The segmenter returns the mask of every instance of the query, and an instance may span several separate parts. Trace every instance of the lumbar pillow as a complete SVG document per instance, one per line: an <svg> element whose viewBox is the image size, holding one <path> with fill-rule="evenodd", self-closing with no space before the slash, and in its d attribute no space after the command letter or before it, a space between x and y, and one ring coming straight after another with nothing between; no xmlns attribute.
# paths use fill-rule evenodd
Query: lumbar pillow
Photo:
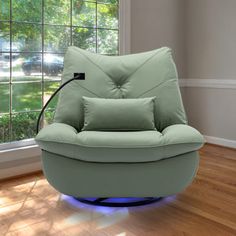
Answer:
<svg viewBox="0 0 236 236"><path fill-rule="evenodd" d="M148 98L128 99L115 99L95 98L83 97L84 109L84 126L81 130L107 131L123 131L127 130L131 131L148 130L155 130L154 115L154 103L155 97Z"/></svg>

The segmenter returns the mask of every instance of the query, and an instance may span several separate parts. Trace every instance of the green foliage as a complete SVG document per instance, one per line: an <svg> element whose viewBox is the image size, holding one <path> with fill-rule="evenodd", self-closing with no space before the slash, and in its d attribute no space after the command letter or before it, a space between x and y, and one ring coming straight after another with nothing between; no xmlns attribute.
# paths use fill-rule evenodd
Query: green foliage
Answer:
<svg viewBox="0 0 236 236"><path fill-rule="evenodd" d="M33 24L42 22L42 0L12 0L12 13L13 19L12 30L13 42L21 42L22 44L21 51L42 51L41 25ZM60 52L64 52L71 42L70 35L70 10L70 0L44 0L44 22L47 24L52 24L63 25L61 26L55 26L45 25L44 30L44 42L46 51ZM96 35L94 29L96 26L96 1L87 2L80 0L72 0L72 25L74 26L72 29L72 41L75 45L87 50L95 51L96 41ZM118 29L118 4L117 0L104 0L102 1L98 1L97 10L97 27L102 28L107 28ZM99 35L106 46L110 48L104 52L113 54L118 51L116 49L118 41L113 37L110 41L109 31L105 31ZM0 22L1 26L1 30L0 37L9 41L9 36L10 28L9 23ZM1 19L5 20L9 19L9 6L8 1L4 1L1 12ZM80 30L76 27L87 27L89 28Z"/></svg>
<svg viewBox="0 0 236 236"><path fill-rule="evenodd" d="M44 14L45 20L44 18L45 23L51 24L68 25L70 24L70 0L44 0Z"/></svg>
<svg viewBox="0 0 236 236"><path fill-rule="evenodd" d="M98 7L98 27L102 28L106 28L117 29L118 27L118 21L114 19L118 19L118 15L117 6L115 5L103 4L99 4Z"/></svg>
<svg viewBox="0 0 236 236"><path fill-rule="evenodd" d="M79 0L73 2L73 24L74 26L87 27L94 27L96 23L96 4L94 3L88 2L84 2Z"/></svg>
<svg viewBox="0 0 236 236"><path fill-rule="evenodd" d="M96 46L96 33L94 29L87 28L83 28L75 27L73 29L73 45L74 45L83 49L88 50L94 52L95 52Z"/></svg>
<svg viewBox="0 0 236 236"><path fill-rule="evenodd" d="M9 120L9 116L7 115L4 115L0 116L0 143L5 142L9 142L10 140L10 133Z"/></svg>
<svg viewBox="0 0 236 236"><path fill-rule="evenodd" d="M27 0L12 0L12 19L15 21L20 21L37 22L41 22L42 18L41 19L42 13L42 1L40 0L33 0L35 1ZM28 32L26 29L26 33L32 34L31 33L33 32Z"/></svg>
<svg viewBox="0 0 236 236"><path fill-rule="evenodd" d="M36 135L36 124L39 113L35 112L31 112L29 113L20 113L12 115L11 122L12 133L12 137L10 137L10 125L9 127L10 121L10 116L8 115L4 115L0 116L0 143L7 142L11 140L21 140L33 137ZM46 125L52 122L54 112L52 111L47 111L46 113L45 111L45 116L44 125Z"/></svg>
<svg viewBox="0 0 236 236"><path fill-rule="evenodd" d="M9 20L10 18L10 0L3 0L1 1L0 14L0 20Z"/></svg>
<svg viewBox="0 0 236 236"><path fill-rule="evenodd" d="M44 47L45 51L50 52L65 52L67 48L70 44L70 27L62 26L45 26L44 29Z"/></svg>
<svg viewBox="0 0 236 236"><path fill-rule="evenodd" d="M88 1L76 0L72 0L72 27L70 19L71 11L70 0L11 0L12 12L12 24L11 31L12 42L20 44L18 59L22 60L35 55L34 51L42 53L42 35L44 35L44 51L52 53L65 52L68 46L72 44L81 48L95 52L106 54L118 54L118 0L94 0ZM21 112L11 115L7 114L10 110L10 88L9 84L0 84L0 143L5 142L30 138L35 136L36 122L38 113L31 110L39 110L42 106L42 84L40 83L39 76L13 76L12 80L17 83L12 83L12 103L11 112ZM0 38L6 42L10 42L10 0L3 0L0 4ZM58 82L44 82L44 99L47 100L53 92L59 86ZM44 124L52 122L53 116L53 112L45 112ZM21 67L19 63L12 67L12 72L21 72ZM50 108L54 110L57 98L50 103ZM9 76L1 77L1 82L9 82ZM19 83L22 81L37 81L37 82ZM9 67L2 70L7 74ZM31 52L26 55L24 51ZM41 22L45 23L43 28ZM44 14L44 19L41 18Z"/></svg>
<svg viewBox="0 0 236 236"><path fill-rule="evenodd" d="M11 122L12 126L12 139L15 140L20 140L30 138L34 136L35 135L36 123L38 113L19 113L19 114L13 115L12 118Z"/></svg>

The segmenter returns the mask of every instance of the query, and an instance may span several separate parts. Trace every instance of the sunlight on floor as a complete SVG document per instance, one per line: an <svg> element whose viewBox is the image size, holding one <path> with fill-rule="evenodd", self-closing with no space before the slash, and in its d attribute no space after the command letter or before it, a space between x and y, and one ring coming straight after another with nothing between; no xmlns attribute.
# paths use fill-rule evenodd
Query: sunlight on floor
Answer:
<svg viewBox="0 0 236 236"><path fill-rule="evenodd" d="M114 208L110 207L92 206L84 204L73 198L62 194L61 199L62 201L66 201L68 203L72 206L83 211L83 212L76 213L66 218L64 222L67 224L72 225L78 224L82 223L86 221L93 221L95 224L97 229L100 229L108 227L117 223L121 221L129 216L129 212L127 208Z"/></svg>
<svg viewBox="0 0 236 236"><path fill-rule="evenodd" d="M111 214L105 215L99 218L95 221L97 225L97 229L100 229L108 227L117 223L125 219L129 216L129 212L127 208L120 208L122 209L118 209Z"/></svg>
<svg viewBox="0 0 236 236"><path fill-rule="evenodd" d="M87 204L82 203L74 198L70 196L64 195L62 194L59 200L65 203L70 207L71 207L77 211L68 216L64 219L63 224L70 226L80 225L80 224L93 222L94 229L99 230L104 229L117 224L122 221L129 217L130 213L135 212L139 212L146 211L150 209L159 208L175 200L177 196L171 196L161 199L161 201L148 205L136 207L125 207L119 208L115 207L111 207L95 206ZM126 202L131 200L128 198L110 199L118 202ZM124 236L127 234L124 232L116 236Z"/></svg>
<svg viewBox="0 0 236 236"><path fill-rule="evenodd" d="M117 236L126 236L126 233L124 232L122 233L115 235Z"/></svg>
<svg viewBox="0 0 236 236"><path fill-rule="evenodd" d="M27 235L27 236L40 234L44 235L46 231L53 235L65 235L61 232L67 231L68 233L76 231L80 235L90 235L86 231L101 232L104 230L108 230L114 227L119 230L119 224L126 221L134 213L146 212L155 208L160 208L169 203L175 200L175 196L165 198L158 202L149 205L136 207L120 207L122 208L112 207L94 206L85 204L80 202L74 198L66 195L61 194L56 191L49 185L45 179L36 179L25 183L21 183L10 185L6 188L0 190L0 217L3 219L0 226L1 232L5 232L8 236L16 233L18 235ZM107 201L124 202L132 200L128 198L114 198ZM126 236L130 234L126 232L121 231L114 232L113 236Z"/></svg>

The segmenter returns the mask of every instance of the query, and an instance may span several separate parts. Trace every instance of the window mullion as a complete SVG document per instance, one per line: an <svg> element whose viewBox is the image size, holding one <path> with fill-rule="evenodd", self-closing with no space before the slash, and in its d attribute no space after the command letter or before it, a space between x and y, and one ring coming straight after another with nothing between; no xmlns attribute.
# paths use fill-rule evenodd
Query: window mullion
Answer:
<svg viewBox="0 0 236 236"><path fill-rule="evenodd" d="M96 32L95 36L96 34L96 53L98 53L98 15L97 17L98 13L98 4L96 0L96 11L95 15L96 23L95 21L96 26L95 24Z"/></svg>
<svg viewBox="0 0 236 236"><path fill-rule="evenodd" d="M11 142L13 138L12 131L12 0L10 0L10 20L9 24L10 28L9 31L10 29L10 50L9 54L10 64L10 70L9 87L9 91L10 89L9 94L10 97L9 102L10 103L9 106L10 106L9 113L10 111L9 116L9 130L10 140Z"/></svg>
<svg viewBox="0 0 236 236"><path fill-rule="evenodd" d="M42 52L41 71L42 75L40 76L42 76L41 83L41 91L42 89L41 93L42 97L41 100L42 98L41 104L41 108L43 108L44 104L44 4L45 4L44 0L42 0L42 4L41 8L42 6L41 13L41 28L42 44ZM43 116L42 122L44 123L44 113Z"/></svg>
<svg viewBox="0 0 236 236"><path fill-rule="evenodd" d="M73 0L70 0L70 45L74 44L73 43L73 26L72 28L73 23L72 19L73 11Z"/></svg>

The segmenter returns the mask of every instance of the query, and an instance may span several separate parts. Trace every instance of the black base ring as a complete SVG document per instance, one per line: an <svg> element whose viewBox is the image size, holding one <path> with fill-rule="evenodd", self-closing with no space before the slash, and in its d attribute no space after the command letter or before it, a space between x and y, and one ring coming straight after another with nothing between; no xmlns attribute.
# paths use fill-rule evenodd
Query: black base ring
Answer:
<svg viewBox="0 0 236 236"><path fill-rule="evenodd" d="M144 199L142 200L137 200L125 202L105 202L110 198L98 198L94 200L89 200L85 198L76 198L75 196L75 199L83 203L96 206L114 207L129 207L140 206L150 204L158 201L162 199L162 197L155 198L151 197L142 198Z"/></svg>

